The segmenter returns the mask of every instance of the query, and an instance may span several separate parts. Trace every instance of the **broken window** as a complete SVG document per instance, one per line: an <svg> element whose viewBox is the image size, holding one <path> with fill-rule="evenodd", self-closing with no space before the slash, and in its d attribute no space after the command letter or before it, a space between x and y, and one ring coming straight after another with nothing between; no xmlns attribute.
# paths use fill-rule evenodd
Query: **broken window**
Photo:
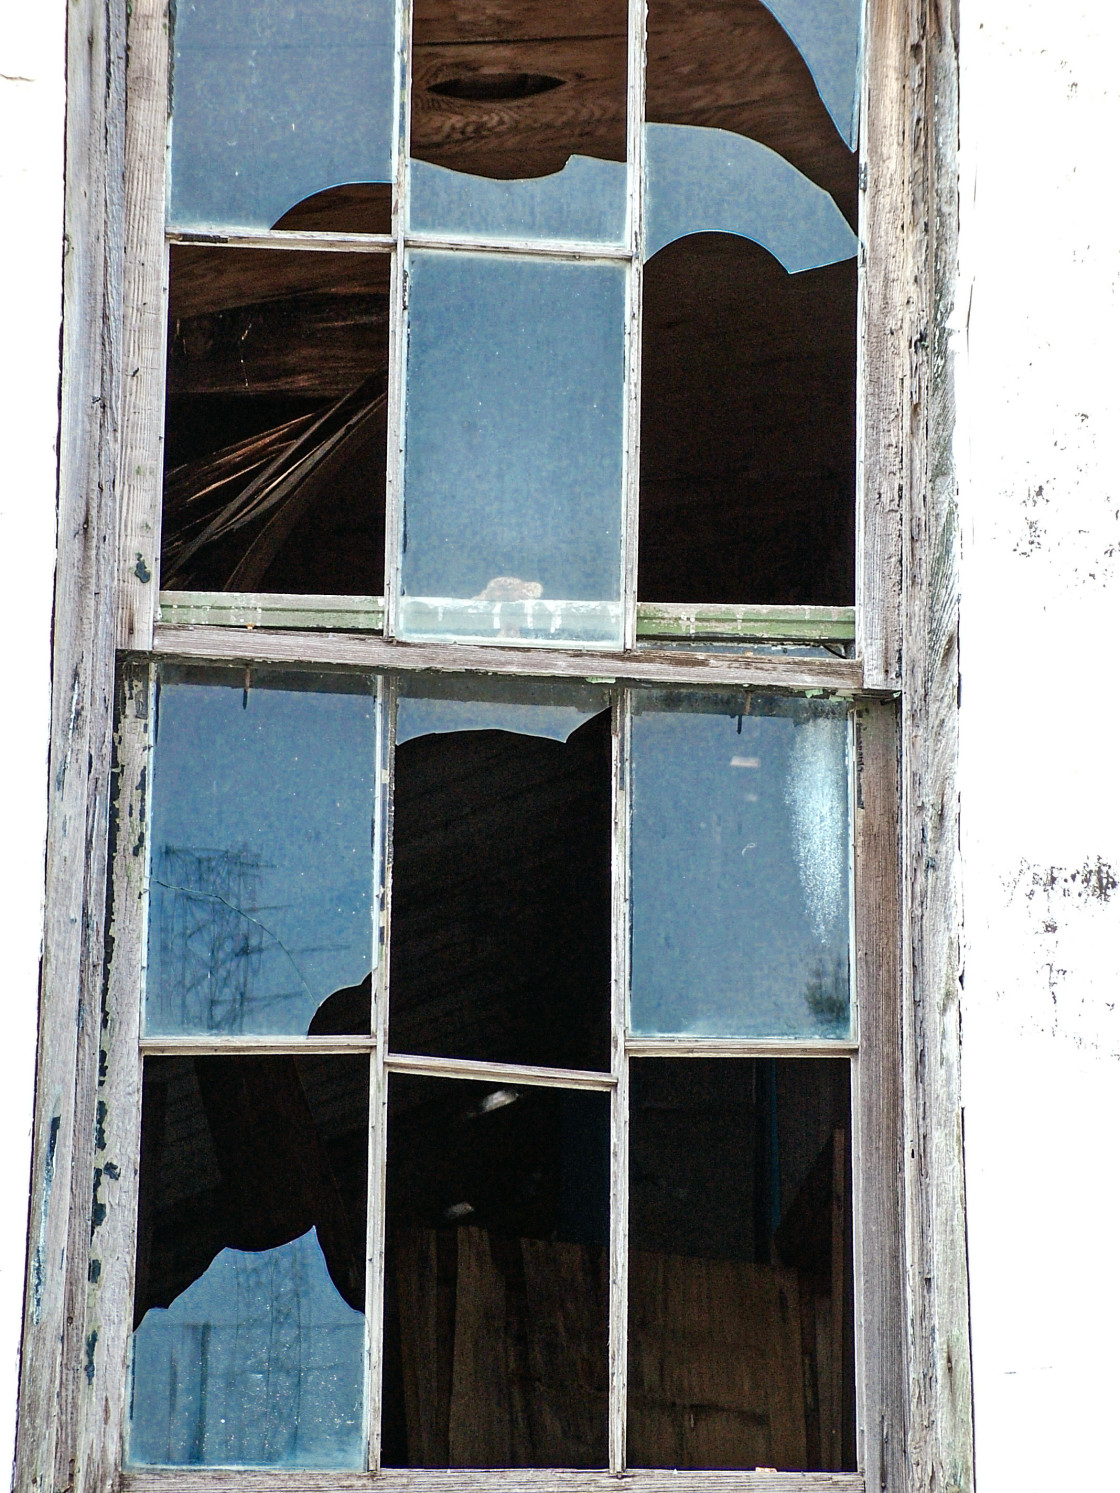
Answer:
<svg viewBox="0 0 1120 1493"><path fill-rule="evenodd" d="M862 665L848 655L853 552L857 8L773 0L545 3L243 5L194 0L175 16L160 599L164 610L121 687L115 890L134 1026L107 1001L104 1082L122 1089L96 1123L123 1124L141 1056L140 1176L99 1172L109 1218L136 1217L111 1289L132 1300L132 1337L113 1358L130 1424L125 1456L151 1488L191 1468L345 1469L405 1485L400 1472L570 1468L642 1479L650 1469L770 1469L854 1473L869 1372L858 1334L861 1255L889 1207L852 1165L874 1096L860 1045L869 968L858 886L870 830L884 843L892 805L882 755L861 778Z"/></svg>

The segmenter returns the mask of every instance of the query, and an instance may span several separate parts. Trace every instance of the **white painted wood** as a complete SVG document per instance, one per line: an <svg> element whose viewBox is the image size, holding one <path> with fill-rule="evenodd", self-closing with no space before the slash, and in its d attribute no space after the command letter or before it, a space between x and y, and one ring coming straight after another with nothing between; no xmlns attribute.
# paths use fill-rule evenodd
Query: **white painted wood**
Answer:
<svg viewBox="0 0 1120 1493"><path fill-rule="evenodd" d="M387 1053L383 1064L389 1072L466 1080L597 1091L611 1091L616 1085L615 1075L575 1070L461 1059Z"/></svg>

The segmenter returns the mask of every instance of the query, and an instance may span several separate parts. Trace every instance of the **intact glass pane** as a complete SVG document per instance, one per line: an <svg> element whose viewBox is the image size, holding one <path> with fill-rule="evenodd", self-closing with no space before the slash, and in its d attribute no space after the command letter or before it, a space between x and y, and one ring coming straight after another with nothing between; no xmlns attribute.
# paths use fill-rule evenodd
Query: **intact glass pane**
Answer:
<svg viewBox="0 0 1120 1493"><path fill-rule="evenodd" d="M609 1096L599 1093L392 1075L389 1081L382 1420L382 1465L437 1468L604 1467L607 1461Z"/></svg>
<svg viewBox="0 0 1120 1493"><path fill-rule="evenodd" d="M369 1062L365 1057L154 1058L145 1062L129 1455L133 1464L319 1467L361 1467L365 1461L362 1415L365 1332L364 1310Z"/></svg>
<svg viewBox="0 0 1120 1493"><path fill-rule="evenodd" d="M145 1032L304 1033L323 1002L363 986L365 1009L350 1030L369 1031L376 752L376 686L369 677L281 674L267 670L163 668L160 679L152 781L151 866Z"/></svg>
<svg viewBox="0 0 1120 1493"><path fill-rule="evenodd" d="M432 679L424 676L402 681L396 720L389 1046L395 1052L606 1071L609 1066L610 958L611 733L606 690L561 681Z"/></svg>
<svg viewBox="0 0 1120 1493"><path fill-rule="evenodd" d="M395 8L391 0L243 0L181 0L175 9L170 223L177 228L269 228L304 199L343 184L392 181Z"/></svg>
<svg viewBox="0 0 1120 1493"><path fill-rule="evenodd" d="M849 996L849 886L851 839L848 785L848 711L844 702L694 692L635 691L632 739L632 959L630 1025L635 1033L755 1037L847 1037L851 1028Z"/></svg>
<svg viewBox="0 0 1120 1493"><path fill-rule="evenodd" d="M634 1060L630 1068L627 1466L696 1469L854 1470L855 1464L849 1062L836 1060Z"/></svg>
<svg viewBox="0 0 1120 1493"><path fill-rule="evenodd" d="M405 637L504 641L620 643L625 272L625 266L426 252L410 256L405 478L400 630Z"/></svg>

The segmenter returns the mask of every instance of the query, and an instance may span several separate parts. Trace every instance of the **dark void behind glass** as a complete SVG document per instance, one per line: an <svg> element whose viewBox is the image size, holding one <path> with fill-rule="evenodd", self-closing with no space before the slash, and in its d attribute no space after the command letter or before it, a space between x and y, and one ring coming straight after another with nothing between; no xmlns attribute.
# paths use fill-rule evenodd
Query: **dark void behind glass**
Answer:
<svg viewBox="0 0 1120 1493"><path fill-rule="evenodd" d="M385 255L286 252L177 245L171 247L166 434L161 582L162 588L376 595L383 591L389 260Z"/></svg>
<svg viewBox="0 0 1120 1493"><path fill-rule="evenodd" d="M130 1457L134 1463L228 1465L359 1466L363 1463L362 1404L369 1066L365 1057L276 1057L149 1058L144 1071Z"/></svg>
<svg viewBox="0 0 1120 1493"><path fill-rule="evenodd" d="M580 725L576 708L560 713L558 705L599 708L592 691L542 693L538 688L531 698L552 699L554 707L403 698L398 709L398 728L427 730L397 747L395 770L389 1048L401 1052L603 1070L609 1067L610 943L610 717L605 710ZM453 707L476 712L467 730L454 730ZM488 709L497 729L476 729ZM550 737L570 730L567 740Z"/></svg>
<svg viewBox="0 0 1120 1493"><path fill-rule="evenodd" d="M645 1467L835 1470L855 1468L852 1303L849 1065L841 1060L639 1060L631 1064L628 1466Z"/></svg>
<svg viewBox="0 0 1120 1493"><path fill-rule="evenodd" d="M705 232L670 243L646 263L643 296L641 517L638 584L640 600L848 605L854 586L856 275L853 258L791 273L749 238ZM646 118L651 123L731 132L767 147L830 196L852 229L856 224L858 159L829 109L850 123L856 79L858 21L847 4L814 9L790 0L767 6L754 0L649 0ZM751 217L749 194L729 180L727 202L738 217ZM713 216L698 228L728 227ZM797 193L790 201L791 222L798 209Z"/></svg>
<svg viewBox="0 0 1120 1493"><path fill-rule="evenodd" d="M468 1467L603 1467L607 1459L607 1284L609 1101L605 1094L392 1076L389 1099L382 1461L387 1466Z"/></svg>

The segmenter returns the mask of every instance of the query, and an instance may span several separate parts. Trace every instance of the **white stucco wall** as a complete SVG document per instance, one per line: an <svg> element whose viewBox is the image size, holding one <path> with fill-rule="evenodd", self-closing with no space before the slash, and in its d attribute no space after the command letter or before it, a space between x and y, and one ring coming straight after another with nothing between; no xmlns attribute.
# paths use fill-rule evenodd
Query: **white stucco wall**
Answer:
<svg viewBox="0 0 1120 1493"><path fill-rule="evenodd" d="M0 1481L12 1460L26 1229L46 811L50 641L54 564L58 357L61 292L65 0L40 0L34 4L0 4L0 395L0 629L5 640L0 711L0 772L5 791L0 856L0 1132L4 1137L5 1200L0 1205Z"/></svg>
<svg viewBox="0 0 1120 1493"><path fill-rule="evenodd" d="M979 1493L1115 1486L1120 1324L1120 706L1120 206L1118 199L1120 9L1104 0L961 0L961 255L958 440L963 550L961 776L965 935L964 1079L968 1221Z"/></svg>

